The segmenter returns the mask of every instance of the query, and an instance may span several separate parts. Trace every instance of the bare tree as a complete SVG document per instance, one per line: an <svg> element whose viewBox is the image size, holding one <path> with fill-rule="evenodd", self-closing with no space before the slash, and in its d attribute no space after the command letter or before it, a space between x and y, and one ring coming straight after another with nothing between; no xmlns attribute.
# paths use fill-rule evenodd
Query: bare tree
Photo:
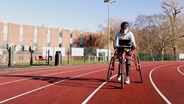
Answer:
<svg viewBox="0 0 184 104"><path fill-rule="evenodd" d="M177 60L176 51L177 53L176 49L177 43L176 44L177 40L176 42L178 36L177 31L177 16L180 12L181 14L181 9L183 9L183 6L178 7L180 6L178 6L180 2L175 0L171 0L170 3L168 3L165 1L162 2L162 7L165 11L164 13L167 15L170 21L171 28L172 32L171 30L172 42L171 40L172 44L173 52L174 56L174 60Z"/></svg>
<svg viewBox="0 0 184 104"><path fill-rule="evenodd" d="M87 33L83 35L83 37L78 36L75 40L74 38L73 46L80 47L80 41L81 39L79 38L82 38L82 41L83 47L90 47L94 49L101 48L105 48L106 46L106 42L107 44L106 40L105 42L103 41L107 39L106 38L105 34L97 33ZM90 40L90 34L92 36Z"/></svg>
<svg viewBox="0 0 184 104"><path fill-rule="evenodd" d="M146 16L142 15L138 16L137 20L136 21L137 32L135 33L139 33L139 37L140 36L142 35L144 40L141 42L142 41L138 41L145 44L141 45L143 44L140 44L141 48L141 50L143 50L147 49L147 51L150 51L150 55L151 55L153 62L155 59L153 53L154 52L160 52L161 54L161 58L160 56L159 60L163 60L165 46L166 48L169 44L170 38L169 32L170 34L169 26L170 28L170 24L168 24L168 20L166 16L162 14L154 14L156 15L152 15Z"/></svg>
<svg viewBox="0 0 184 104"><path fill-rule="evenodd" d="M183 30L184 24L184 14L180 14L177 19L178 20L177 25L178 25L177 28L178 26L177 35L178 33L177 41L178 39L177 43L177 47L181 47L179 48L177 48L177 52L179 53L183 53L184 51L184 43L183 45L184 37L184 28Z"/></svg>
<svg viewBox="0 0 184 104"><path fill-rule="evenodd" d="M157 32L156 39L158 41L155 41L159 44L154 48L158 48L159 52L161 52L161 60L163 60L164 53L164 49L170 45L170 39L171 39L170 35L171 31L169 27L170 27L170 23L169 25L168 20L166 16L162 14L158 14L153 16L153 21L155 25L156 27L157 25L156 32L157 30L156 34Z"/></svg>
<svg viewBox="0 0 184 104"><path fill-rule="evenodd" d="M120 25L123 21L123 19L112 19L111 17L110 22L110 41L111 45L110 43L110 49L113 50L113 44L114 38L116 34L120 29ZM107 42L108 32L108 26L107 22L105 26L101 25L99 25L100 30L99 33L103 36L100 38L107 40L105 42L106 42L106 46L105 48L109 47L107 46ZM102 41L104 42L104 40Z"/></svg>
<svg viewBox="0 0 184 104"><path fill-rule="evenodd" d="M137 32L134 32L143 38L142 41L138 41L142 43L137 46L141 47L140 51L141 50L143 51L146 50L150 51L151 56L153 61L154 61L153 52L153 45L156 45L154 44L153 43L155 34L154 36L153 33L153 29L154 31L153 27L155 27L150 23L152 23L151 20L151 16L146 16L142 15L138 16L138 17L135 23L135 27L133 28L136 28Z"/></svg>

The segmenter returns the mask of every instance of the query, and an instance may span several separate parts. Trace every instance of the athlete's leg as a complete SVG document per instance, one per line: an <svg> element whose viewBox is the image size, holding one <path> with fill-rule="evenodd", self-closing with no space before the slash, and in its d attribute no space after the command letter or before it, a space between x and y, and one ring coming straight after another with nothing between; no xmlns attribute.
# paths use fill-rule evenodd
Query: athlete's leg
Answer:
<svg viewBox="0 0 184 104"><path fill-rule="evenodd" d="M125 83L129 84L130 82L130 72L131 66L130 59L126 59L126 75L127 77ZM131 51L130 51L125 54L131 56L132 51L131 53Z"/></svg>

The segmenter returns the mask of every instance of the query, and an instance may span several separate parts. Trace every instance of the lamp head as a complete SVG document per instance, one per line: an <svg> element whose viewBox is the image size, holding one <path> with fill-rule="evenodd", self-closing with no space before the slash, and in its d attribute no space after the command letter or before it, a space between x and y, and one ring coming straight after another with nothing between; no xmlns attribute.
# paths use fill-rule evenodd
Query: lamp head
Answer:
<svg viewBox="0 0 184 104"><path fill-rule="evenodd" d="M109 2L111 0L104 0L104 2Z"/></svg>

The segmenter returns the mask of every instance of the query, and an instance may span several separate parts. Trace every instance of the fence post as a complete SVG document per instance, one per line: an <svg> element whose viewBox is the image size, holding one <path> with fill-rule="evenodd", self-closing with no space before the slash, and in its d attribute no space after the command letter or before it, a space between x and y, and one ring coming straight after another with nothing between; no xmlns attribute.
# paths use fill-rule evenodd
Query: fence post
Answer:
<svg viewBox="0 0 184 104"><path fill-rule="evenodd" d="M12 66L11 61L11 47L8 47L8 54L9 58L8 63L8 67L11 67Z"/></svg>
<svg viewBox="0 0 184 104"><path fill-rule="evenodd" d="M69 56L70 52L68 50L68 65L69 63Z"/></svg>

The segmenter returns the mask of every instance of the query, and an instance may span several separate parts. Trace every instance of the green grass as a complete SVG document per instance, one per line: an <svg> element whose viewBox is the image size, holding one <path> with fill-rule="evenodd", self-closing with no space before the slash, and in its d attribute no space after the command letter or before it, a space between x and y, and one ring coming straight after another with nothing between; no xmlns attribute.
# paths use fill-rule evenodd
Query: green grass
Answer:
<svg viewBox="0 0 184 104"><path fill-rule="evenodd" d="M22 63L17 63L13 65L15 66L30 66L30 63L26 62Z"/></svg>
<svg viewBox="0 0 184 104"><path fill-rule="evenodd" d="M108 63L108 61L104 61L100 60L99 62L95 62L95 60L89 60L91 61L87 60L83 61L85 60L71 60L68 62L67 60L63 60L61 66L69 65L73 65L86 64L91 64L104 63ZM6 68L8 67L4 68L0 68L0 72L12 71L19 70L31 69L27 67L30 67L30 63L28 62L24 62L22 63L17 63L13 65L12 64L12 68ZM31 66L38 66L42 67L43 66L47 66L46 63L47 62L33 62L33 65ZM51 61L49 64L49 66L55 66L55 62Z"/></svg>
<svg viewBox="0 0 184 104"><path fill-rule="evenodd" d="M93 64L98 63L94 61L96 60L89 60L91 61L87 60L83 61L85 60L71 60L68 62L67 60L63 60L62 63L62 65L71 65L84 64ZM101 62L97 62L100 63L107 63L109 61L99 61ZM51 63L49 64L54 66L56 64L53 62L49 62Z"/></svg>
<svg viewBox="0 0 184 104"><path fill-rule="evenodd" d="M62 65L70 65L83 64L94 64L98 62L94 62L96 61L94 60L89 60L91 61L87 60L83 61L85 60L71 60L68 62L67 60L63 60L62 63ZM17 63L13 65L15 66L30 66L30 63L29 62L25 62L23 63ZM38 66L36 65L41 66L39 65L44 65L47 63L45 62L33 62L33 65ZM54 66L55 64L55 62L51 61L49 64L50 66ZM103 60L99 61L98 63L108 63L108 61L101 61Z"/></svg>

